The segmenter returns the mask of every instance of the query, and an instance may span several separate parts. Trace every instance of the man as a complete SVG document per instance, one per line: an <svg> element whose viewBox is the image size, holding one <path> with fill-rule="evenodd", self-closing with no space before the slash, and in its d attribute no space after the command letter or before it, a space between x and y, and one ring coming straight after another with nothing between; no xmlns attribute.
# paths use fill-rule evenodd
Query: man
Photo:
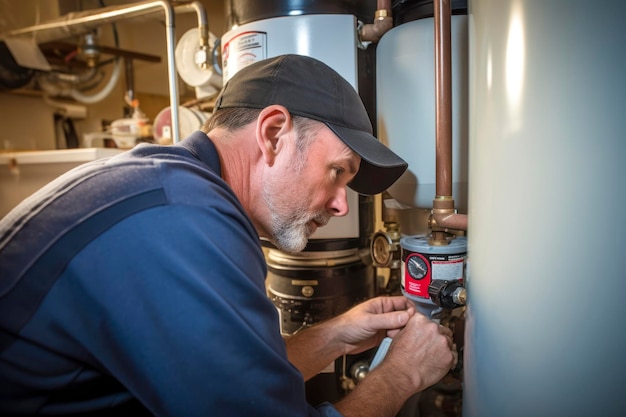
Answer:
<svg viewBox="0 0 626 417"><path fill-rule="evenodd" d="M267 239L283 251L302 251L310 235L334 216L347 215L346 186L368 195L382 192L402 174L407 164L374 138L367 115L356 91L331 68L309 57L287 55L255 63L239 71L224 87L205 132L196 132L176 146L141 145L116 157L82 165L51 183L25 201L0 222L0 414L129 415L190 416L394 416L410 395L438 381L454 363L450 332L418 314L404 297L383 297L369 300L340 315L283 341L276 310L265 294L266 267L259 238ZM341 355L361 352L376 346L387 335L395 337L386 359L338 404L306 404L304 382Z"/></svg>

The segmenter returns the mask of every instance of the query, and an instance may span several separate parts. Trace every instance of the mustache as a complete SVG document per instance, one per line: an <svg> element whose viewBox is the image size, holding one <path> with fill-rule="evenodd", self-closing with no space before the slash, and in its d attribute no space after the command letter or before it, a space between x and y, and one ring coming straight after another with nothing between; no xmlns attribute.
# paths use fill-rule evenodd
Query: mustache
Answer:
<svg viewBox="0 0 626 417"><path fill-rule="evenodd" d="M321 213L317 215L312 219L315 223L316 223L321 227L326 226L330 220L332 216L327 213Z"/></svg>

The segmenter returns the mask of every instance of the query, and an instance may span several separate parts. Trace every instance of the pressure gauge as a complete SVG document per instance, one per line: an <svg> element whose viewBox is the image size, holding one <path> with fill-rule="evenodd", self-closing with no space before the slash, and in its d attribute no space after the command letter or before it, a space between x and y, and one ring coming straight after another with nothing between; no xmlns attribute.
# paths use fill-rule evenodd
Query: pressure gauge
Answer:
<svg viewBox="0 0 626 417"><path fill-rule="evenodd" d="M407 268L410 276L415 279L418 280L423 278L427 275L428 271L428 265L425 259L421 257L417 256L410 256L407 261Z"/></svg>
<svg viewBox="0 0 626 417"><path fill-rule="evenodd" d="M373 237L370 247L374 265L377 267L386 267L390 266L393 256L392 252L395 248L392 241L390 237L383 232L377 232Z"/></svg>

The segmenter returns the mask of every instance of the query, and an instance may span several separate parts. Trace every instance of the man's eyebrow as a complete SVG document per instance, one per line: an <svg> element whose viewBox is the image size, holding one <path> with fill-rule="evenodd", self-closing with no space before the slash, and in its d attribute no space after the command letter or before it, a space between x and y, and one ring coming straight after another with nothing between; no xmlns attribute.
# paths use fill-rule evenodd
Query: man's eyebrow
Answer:
<svg viewBox="0 0 626 417"><path fill-rule="evenodd" d="M351 174L356 174L358 170L359 166L356 162L356 158L355 157L351 157L346 159L346 162L348 166L350 175Z"/></svg>

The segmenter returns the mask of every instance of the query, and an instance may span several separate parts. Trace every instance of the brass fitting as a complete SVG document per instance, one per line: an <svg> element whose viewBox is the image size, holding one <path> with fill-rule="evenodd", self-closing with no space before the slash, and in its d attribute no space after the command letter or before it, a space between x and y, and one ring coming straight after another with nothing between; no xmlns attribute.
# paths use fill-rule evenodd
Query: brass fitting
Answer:
<svg viewBox="0 0 626 417"><path fill-rule="evenodd" d="M382 20L388 17L391 17L391 11L390 11L386 9L380 9L375 11L375 20Z"/></svg>

